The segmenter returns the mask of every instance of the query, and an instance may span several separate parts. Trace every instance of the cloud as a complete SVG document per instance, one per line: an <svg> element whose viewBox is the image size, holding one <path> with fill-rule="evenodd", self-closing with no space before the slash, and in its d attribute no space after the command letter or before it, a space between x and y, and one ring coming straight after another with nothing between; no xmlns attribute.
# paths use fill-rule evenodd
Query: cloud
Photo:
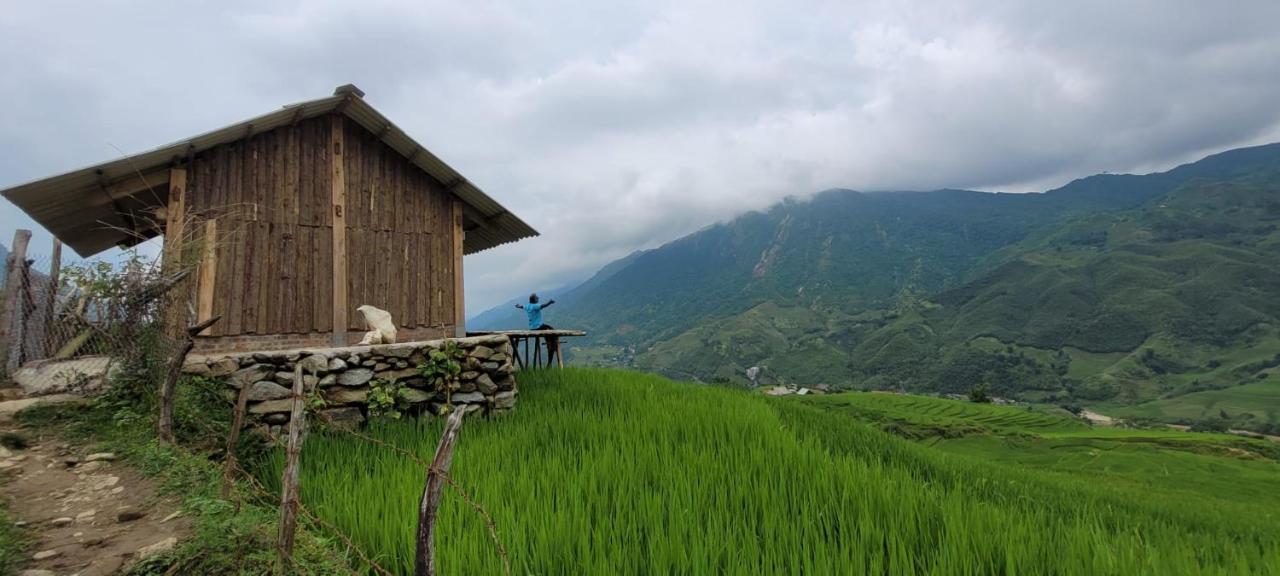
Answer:
<svg viewBox="0 0 1280 576"><path fill-rule="evenodd" d="M0 126L0 187L43 176L154 146L356 82L375 106L543 233L540 237L467 259L468 306L474 313L509 296L583 276L610 260L784 198L828 188L917 189L948 187L1038 191L1093 172L1159 170L1211 151L1280 138L1279 38L1270 30L1280 11L1274 2L1211 4L1154 1L1132 3L896 2L769 3L765 2L473 3L405 1L261 3L27 3L10 6L0 28L0 100L11 119ZM28 221L6 206L0 233Z"/></svg>

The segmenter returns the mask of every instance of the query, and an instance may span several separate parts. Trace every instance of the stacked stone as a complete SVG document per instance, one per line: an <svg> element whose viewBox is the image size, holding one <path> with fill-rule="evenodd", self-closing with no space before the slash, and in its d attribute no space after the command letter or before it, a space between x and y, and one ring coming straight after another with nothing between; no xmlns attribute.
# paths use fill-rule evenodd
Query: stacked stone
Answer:
<svg viewBox="0 0 1280 576"><path fill-rule="evenodd" d="M250 386L247 413L271 427L289 422L291 406L291 391L295 366L302 366L307 391L317 389L327 406L319 411L328 419L340 423L357 423L365 419L370 383L376 379L404 384L405 398L425 411L440 415L447 403L466 410L504 411L514 408L517 393L510 340L505 336L494 335L451 340L466 353L461 373L447 396L435 390L419 370L431 350L440 350L446 341L441 340L370 346L250 353L218 357L193 358L183 367L186 373L224 379L234 391L228 393L232 398L244 386Z"/></svg>

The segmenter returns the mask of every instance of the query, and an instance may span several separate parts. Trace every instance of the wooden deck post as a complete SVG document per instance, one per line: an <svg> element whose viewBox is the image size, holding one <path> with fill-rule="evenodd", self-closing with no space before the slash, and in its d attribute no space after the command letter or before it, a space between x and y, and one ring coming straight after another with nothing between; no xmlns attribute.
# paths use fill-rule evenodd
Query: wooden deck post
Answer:
<svg viewBox="0 0 1280 576"><path fill-rule="evenodd" d="M187 173L184 168L174 168L169 171L169 191L162 256L162 266L169 273L176 271L182 264L185 237ZM181 338L187 323L187 303L184 297L184 289L176 286L172 294L166 295L164 317L166 334L173 339Z"/></svg>
<svg viewBox="0 0 1280 576"><path fill-rule="evenodd" d="M19 354L14 353L23 344L15 341L15 325L21 312L20 291L22 271L26 266L26 253L31 234L30 230L20 229L15 232L6 264L3 309L0 313L0 350L3 354L0 363L0 372L11 375L16 371Z"/></svg>
<svg viewBox="0 0 1280 576"><path fill-rule="evenodd" d="M332 265L333 325L332 344L336 347L346 346L349 309L348 309L346 235L345 205L346 197L344 156L344 128L345 116L336 113L331 119L330 155L332 216Z"/></svg>

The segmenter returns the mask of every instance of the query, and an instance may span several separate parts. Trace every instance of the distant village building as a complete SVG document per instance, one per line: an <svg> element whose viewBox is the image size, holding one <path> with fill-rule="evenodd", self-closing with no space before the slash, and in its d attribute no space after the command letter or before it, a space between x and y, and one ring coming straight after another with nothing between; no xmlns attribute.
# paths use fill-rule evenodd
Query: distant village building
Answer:
<svg viewBox="0 0 1280 576"><path fill-rule="evenodd" d="M537 232L399 129L364 100L361 90L349 85L338 88L332 96L287 106L274 112L149 151L4 190L2 194L82 256L88 257L115 246L130 246L162 234L170 246L184 237L181 227L195 215L206 247L193 288L197 321L221 315L222 319L197 340L197 352L260 350L355 344L366 327L356 306L369 305L391 312L402 341L464 335L463 256L532 236Z"/></svg>

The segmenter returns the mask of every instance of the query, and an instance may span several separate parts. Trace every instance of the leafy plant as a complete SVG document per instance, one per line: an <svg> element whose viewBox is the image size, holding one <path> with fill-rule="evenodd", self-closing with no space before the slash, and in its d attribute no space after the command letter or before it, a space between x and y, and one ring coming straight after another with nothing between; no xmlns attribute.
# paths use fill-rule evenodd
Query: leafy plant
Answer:
<svg viewBox="0 0 1280 576"><path fill-rule="evenodd" d="M429 351L426 359L418 368L419 372L436 392L444 395L446 399L445 405L450 405L451 392L457 382L462 369L462 363L466 356L466 352L453 341L445 341L440 350L433 349Z"/></svg>
<svg viewBox="0 0 1280 576"><path fill-rule="evenodd" d="M397 382L388 381L380 378L370 381L370 389L367 399L369 414L372 417L386 416L397 420L403 415L403 411L410 407L404 392L404 386Z"/></svg>
<svg viewBox="0 0 1280 576"><path fill-rule="evenodd" d="M976 403L991 403L992 401L989 392L989 388L987 384L983 383L973 387L969 392L969 401Z"/></svg>

